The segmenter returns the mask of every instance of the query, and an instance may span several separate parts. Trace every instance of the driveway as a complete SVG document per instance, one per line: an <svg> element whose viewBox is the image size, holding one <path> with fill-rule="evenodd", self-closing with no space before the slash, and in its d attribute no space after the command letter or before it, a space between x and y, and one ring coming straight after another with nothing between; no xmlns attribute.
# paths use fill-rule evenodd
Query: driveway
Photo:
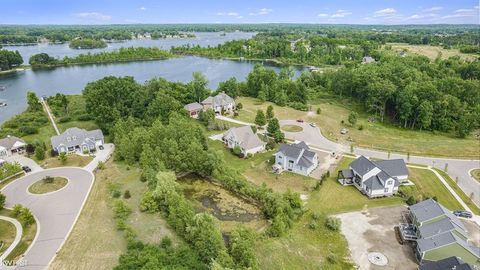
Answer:
<svg viewBox="0 0 480 270"><path fill-rule="evenodd" d="M32 171L31 173L43 170L44 169L33 160L29 158L22 155L18 155L16 154L6 158L7 161L10 162L17 162L21 165L30 167Z"/></svg>
<svg viewBox="0 0 480 270"><path fill-rule="evenodd" d="M23 258L25 265L16 267L19 269L46 269L67 238L80 212L92 186L94 179L94 175L85 169L72 167L65 167L61 168L48 169L32 173L21 178L7 185L1 192L7 196L6 207L13 207L14 204L21 204L29 208L37 219L37 225L38 225L36 238ZM58 191L43 195L35 195L27 192L28 187L35 182L46 176L58 177L64 177L69 180L67 186Z"/></svg>

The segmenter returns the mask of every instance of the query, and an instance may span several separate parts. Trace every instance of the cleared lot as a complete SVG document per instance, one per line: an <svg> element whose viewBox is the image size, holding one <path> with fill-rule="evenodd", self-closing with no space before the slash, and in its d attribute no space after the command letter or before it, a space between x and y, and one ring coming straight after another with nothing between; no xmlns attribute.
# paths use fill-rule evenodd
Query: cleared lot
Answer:
<svg viewBox="0 0 480 270"><path fill-rule="evenodd" d="M394 228L401 221L401 212L406 210L406 206L398 206L394 207L369 209L363 211L346 213L337 215L342 221L341 230L347 240L352 259L362 270L373 269L371 270L382 269L416 269L417 265L412 248L408 245L400 245L396 239ZM376 266L370 263L367 256L371 252L379 252L386 256L389 263L385 266Z"/></svg>

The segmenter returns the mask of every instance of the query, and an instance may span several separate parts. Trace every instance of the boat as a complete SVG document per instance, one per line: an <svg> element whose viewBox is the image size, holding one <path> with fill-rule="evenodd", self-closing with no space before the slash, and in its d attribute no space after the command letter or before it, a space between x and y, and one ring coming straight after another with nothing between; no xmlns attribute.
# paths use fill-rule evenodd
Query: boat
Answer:
<svg viewBox="0 0 480 270"><path fill-rule="evenodd" d="M4 91L6 88L6 86L0 85L0 91Z"/></svg>
<svg viewBox="0 0 480 270"><path fill-rule="evenodd" d="M6 100L1 100L0 98L0 107L6 107L7 105L7 104Z"/></svg>

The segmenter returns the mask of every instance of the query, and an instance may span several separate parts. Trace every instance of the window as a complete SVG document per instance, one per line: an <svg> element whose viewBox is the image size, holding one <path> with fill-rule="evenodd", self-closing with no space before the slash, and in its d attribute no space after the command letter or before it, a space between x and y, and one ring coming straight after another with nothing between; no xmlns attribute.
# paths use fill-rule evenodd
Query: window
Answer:
<svg viewBox="0 0 480 270"><path fill-rule="evenodd" d="M71 137L67 137L67 142L70 142L71 141Z"/></svg>
<svg viewBox="0 0 480 270"><path fill-rule="evenodd" d="M389 189L387 188L385 188L384 191L386 193L388 193Z"/></svg>
<svg viewBox="0 0 480 270"><path fill-rule="evenodd" d="M392 185L392 180L388 180L390 181L387 181L387 185Z"/></svg>
<svg viewBox="0 0 480 270"><path fill-rule="evenodd" d="M295 162L293 160L289 160L289 163L292 164Z"/></svg>
<svg viewBox="0 0 480 270"><path fill-rule="evenodd" d="M77 138L78 137L74 136L73 135L72 140L76 140Z"/></svg>

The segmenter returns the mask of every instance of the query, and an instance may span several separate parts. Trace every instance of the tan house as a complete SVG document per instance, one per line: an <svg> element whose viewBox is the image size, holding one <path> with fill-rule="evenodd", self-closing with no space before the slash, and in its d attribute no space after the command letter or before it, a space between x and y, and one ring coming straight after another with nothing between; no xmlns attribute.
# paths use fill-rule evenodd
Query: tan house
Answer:
<svg viewBox="0 0 480 270"><path fill-rule="evenodd" d="M223 112L233 112L235 109L235 100L223 92L222 92L217 95L212 97L212 96L209 97L202 101L201 103L203 107L203 110L208 110L206 109L212 108L215 112L221 114L223 110Z"/></svg>
<svg viewBox="0 0 480 270"><path fill-rule="evenodd" d="M3 158L8 157L14 154L23 154L25 151L27 144L21 139L17 137L8 135L6 138L0 139L0 158Z"/></svg>

